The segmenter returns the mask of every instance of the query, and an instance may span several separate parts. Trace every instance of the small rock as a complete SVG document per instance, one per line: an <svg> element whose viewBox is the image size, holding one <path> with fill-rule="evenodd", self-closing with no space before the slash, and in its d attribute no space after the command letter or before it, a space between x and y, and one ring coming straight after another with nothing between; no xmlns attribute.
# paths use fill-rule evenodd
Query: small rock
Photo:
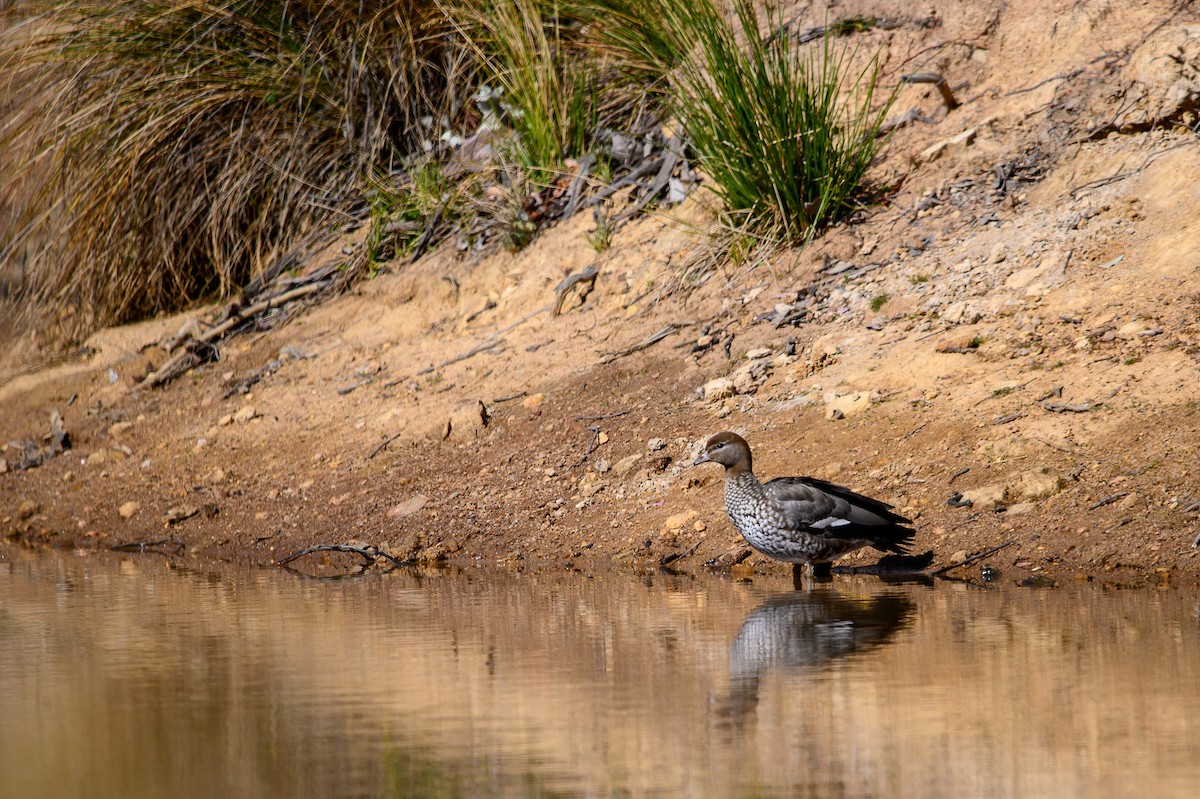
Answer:
<svg viewBox="0 0 1200 799"><path fill-rule="evenodd" d="M488 425L489 417L486 407L482 401L475 399L460 404L452 413L443 428L443 438L461 442L477 439Z"/></svg>
<svg viewBox="0 0 1200 799"><path fill-rule="evenodd" d="M140 508L140 504L134 501L128 501L119 506L118 511L121 518L128 520L138 512Z"/></svg>
<svg viewBox="0 0 1200 799"><path fill-rule="evenodd" d="M1153 329L1153 326L1145 322L1138 321L1125 324L1115 331L1115 337L1127 340L1132 339L1136 339L1142 332Z"/></svg>
<svg viewBox="0 0 1200 799"><path fill-rule="evenodd" d="M175 525L199 513L199 509L194 506L179 506L168 509L164 516L164 521L169 525Z"/></svg>
<svg viewBox="0 0 1200 799"><path fill-rule="evenodd" d="M1022 474L1012 487L1011 493L1024 500L1036 500L1051 496L1060 490L1064 482L1062 478L1042 470Z"/></svg>
<svg viewBox="0 0 1200 799"><path fill-rule="evenodd" d="M591 475L586 475L579 487L579 493L584 499L592 497L606 487L606 484L601 480L595 478Z"/></svg>
<svg viewBox="0 0 1200 799"><path fill-rule="evenodd" d="M607 459L601 458L596 460L593 466L596 472L603 474L609 472L612 467L610 463Z"/></svg>
<svg viewBox="0 0 1200 799"><path fill-rule="evenodd" d="M957 301L949 304L940 313L941 318L951 324L962 325L972 325L980 321L982 314L976 307L964 301Z"/></svg>
<svg viewBox="0 0 1200 799"><path fill-rule="evenodd" d="M27 520L41 511L40 506L35 502L28 500L24 500L19 506L17 512L17 519L21 521Z"/></svg>
<svg viewBox="0 0 1200 799"><path fill-rule="evenodd" d="M206 483L213 484L219 483L224 481L226 474L222 468L218 467L207 473L201 477L202 481Z"/></svg>
<svg viewBox="0 0 1200 799"><path fill-rule="evenodd" d="M521 403L522 407L529 409L534 409L540 407L543 403L545 399L545 394L540 392L528 396L523 399Z"/></svg>
<svg viewBox="0 0 1200 799"><path fill-rule="evenodd" d="M701 520L697 520L693 525L693 529L697 532L703 532L707 529L705 522Z"/></svg>
<svg viewBox="0 0 1200 799"><path fill-rule="evenodd" d="M610 439L607 433L602 431L597 434L596 440L598 446L606 444Z"/></svg>
<svg viewBox="0 0 1200 799"><path fill-rule="evenodd" d="M980 345L981 341L978 336L970 334L962 334L948 337L939 341L934 350L940 353L967 353L977 350Z"/></svg>
<svg viewBox="0 0 1200 799"><path fill-rule="evenodd" d="M613 473L619 476L623 476L629 473L636 465L642 455L639 453L623 458L615 463L612 468Z"/></svg>
<svg viewBox="0 0 1200 799"><path fill-rule="evenodd" d="M397 519L406 517L419 511L427 505L429 499L425 494L418 493L407 500L389 509L385 514L391 519Z"/></svg>
<svg viewBox="0 0 1200 799"><path fill-rule="evenodd" d="M868 391L859 391L832 399L827 404L825 416L827 420L832 420L849 417L860 413L869 408L872 402L872 393Z"/></svg>
<svg viewBox="0 0 1200 799"><path fill-rule="evenodd" d="M668 518L663 525L666 530L671 531L677 531L689 524L699 517L699 513L694 510L688 510L673 515Z"/></svg>
<svg viewBox="0 0 1200 799"><path fill-rule="evenodd" d="M737 393L733 380L728 377L721 377L710 381L703 386L701 391L704 401L709 402L715 402L726 399L733 396Z"/></svg>
<svg viewBox="0 0 1200 799"><path fill-rule="evenodd" d="M669 456L660 456L651 460L651 468L654 472L659 473L665 472L672 462L672 458Z"/></svg>
<svg viewBox="0 0 1200 799"><path fill-rule="evenodd" d="M86 460L88 465L99 465L105 463L108 459L108 450L100 449L89 454Z"/></svg>
<svg viewBox="0 0 1200 799"><path fill-rule="evenodd" d="M233 422L240 424L244 424L260 415L257 410L253 405L246 405L239 409L233 416Z"/></svg>
<svg viewBox="0 0 1200 799"><path fill-rule="evenodd" d="M768 348L757 348L751 350L746 353L746 358L750 360L756 360L768 357L772 354L772 350Z"/></svg>
<svg viewBox="0 0 1200 799"><path fill-rule="evenodd" d="M647 449L650 451L659 451L663 449L667 446L667 442L661 438L650 438L647 443Z"/></svg>
<svg viewBox="0 0 1200 799"><path fill-rule="evenodd" d="M227 426L233 423L234 418L232 414L225 414L219 418L218 422L218 426Z"/></svg>
<svg viewBox="0 0 1200 799"><path fill-rule="evenodd" d="M451 556L461 550L459 545L453 542L438 542L422 550L418 555L418 560L425 562L433 562L446 560Z"/></svg>
<svg viewBox="0 0 1200 799"><path fill-rule="evenodd" d="M961 501L969 501L976 510L986 510L1004 504L1007 487L1003 484L990 484L980 487L963 491Z"/></svg>
<svg viewBox="0 0 1200 799"><path fill-rule="evenodd" d="M108 428L108 434L112 437L116 439L133 427L133 423L128 421L121 421L113 424Z"/></svg>

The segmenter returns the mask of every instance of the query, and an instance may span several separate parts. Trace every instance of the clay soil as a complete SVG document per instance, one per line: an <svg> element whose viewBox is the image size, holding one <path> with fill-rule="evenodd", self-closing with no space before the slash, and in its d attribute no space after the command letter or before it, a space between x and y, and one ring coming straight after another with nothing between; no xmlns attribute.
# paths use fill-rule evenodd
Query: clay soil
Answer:
<svg viewBox="0 0 1200 799"><path fill-rule="evenodd" d="M622 228L600 255L589 246L589 213L544 230L525 250L471 261L449 245L411 264L398 261L349 293L290 313L284 323L226 341L219 361L201 366L159 390L137 383L164 358L162 339L213 308L96 333L82 352L52 365L36 359L35 338L12 336L0 369L0 442L40 441L57 409L74 446L35 469L17 470L18 444L0 453L0 530L8 544L89 549L144 542L179 559L269 563L306 546L349 543L420 561L711 569L745 578L790 569L748 551L723 514L719 467L689 465L705 436L726 428L750 440L760 477L810 473L887 501L915 520L917 551L933 550L935 569L1004 543L1007 547L950 574L977 580L985 563L1007 580L1096 580L1153 585L1197 583L1200 523L1200 236L1200 148L1195 129L1200 80L1200 16L1180 3L958 3L917 21L902 3L839 3L836 10L890 21L860 37L862 48L883 47L887 81L920 69L945 74L961 106L949 111L927 84L902 87L893 113L920 112L890 138L873 179L897 188L883 201L804 248L702 267L711 198L705 190ZM600 270L593 290L553 311L559 281L593 264ZM313 570L346 567L345 555L316 554L293 564ZM842 562L866 566L879 554L868 550ZM666 327L667 335L643 348L624 353Z"/></svg>

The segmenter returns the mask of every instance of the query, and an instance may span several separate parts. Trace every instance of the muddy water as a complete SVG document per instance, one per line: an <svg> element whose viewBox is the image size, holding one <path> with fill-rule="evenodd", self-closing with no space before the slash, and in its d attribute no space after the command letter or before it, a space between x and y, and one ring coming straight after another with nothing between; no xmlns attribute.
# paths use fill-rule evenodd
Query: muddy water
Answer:
<svg viewBox="0 0 1200 799"><path fill-rule="evenodd" d="M1138 592L1082 587L1051 590L890 585L852 578L802 592L769 577L745 584L714 576L536 574L489 571L390 574L336 582L310 580L274 570L190 571L153 556L72 556L0 552L0 797L533 796L1191 796L1200 782L1200 596L1182 591Z"/></svg>

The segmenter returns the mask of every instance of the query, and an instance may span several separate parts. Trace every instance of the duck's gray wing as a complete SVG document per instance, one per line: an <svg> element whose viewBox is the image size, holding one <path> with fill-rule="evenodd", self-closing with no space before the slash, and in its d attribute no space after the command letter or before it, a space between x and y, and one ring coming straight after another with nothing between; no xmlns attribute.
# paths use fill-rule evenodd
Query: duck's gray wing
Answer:
<svg viewBox="0 0 1200 799"><path fill-rule="evenodd" d="M894 512L891 505L856 493L842 486L809 477L787 477L774 479L762 485L767 496L779 504L791 522L815 532L837 538L870 541L873 546L880 550L904 553L914 533L906 525L911 524L910 520Z"/></svg>

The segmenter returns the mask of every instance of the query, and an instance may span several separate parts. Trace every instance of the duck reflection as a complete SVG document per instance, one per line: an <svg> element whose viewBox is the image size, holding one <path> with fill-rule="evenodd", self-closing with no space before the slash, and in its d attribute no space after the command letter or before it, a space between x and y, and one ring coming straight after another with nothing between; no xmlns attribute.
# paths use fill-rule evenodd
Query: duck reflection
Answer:
<svg viewBox="0 0 1200 799"><path fill-rule="evenodd" d="M719 706L719 714L726 724L739 725L757 705L760 682L770 670L797 671L817 670L838 659L869 650L885 643L907 623L914 610L914 603L903 594L881 594L865 597L850 597L835 590L822 588L804 592L797 591L772 597L748 614L730 648L730 697Z"/></svg>

